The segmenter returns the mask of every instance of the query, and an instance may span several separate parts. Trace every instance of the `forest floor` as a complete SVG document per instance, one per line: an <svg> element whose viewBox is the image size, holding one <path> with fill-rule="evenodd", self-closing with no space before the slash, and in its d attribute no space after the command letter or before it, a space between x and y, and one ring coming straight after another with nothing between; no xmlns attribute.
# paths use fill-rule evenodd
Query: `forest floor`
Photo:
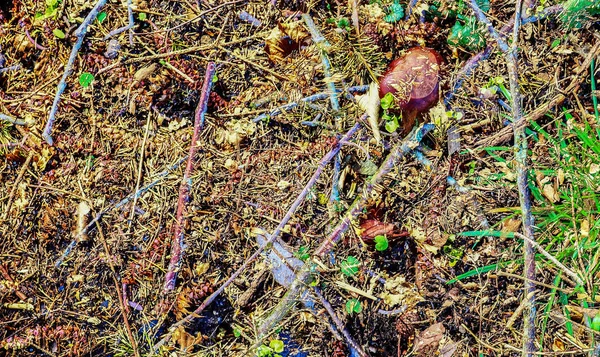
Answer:
<svg viewBox="0 0 600 357"><path fill-rule="evenodd" d="M514 149L512 99L507 58L474 16L468 1L252 1L129 1L110 1L93 14L84 32L78 30L95 3L70 0L12 0L0 5L0 356L520 356L529 343L543 355L587 356L597 352L599 335L600 213L600 123L594 75L600 44L597 17L572 25L572 13L545 11L558 3L525 1L519 39L517 71L528 151ZM440 59L434 103L411 123L388 115L378 95L364 90L379 80L389 63L415 46L435 49ZM510 45L515 1L476 1ZM530 199L537 246L533 280L524 267L523 199ZM519 190L518 154L527 152L528 188ZM533 338L522 331L529 317L534 320ZM363 115L364 111L381 117L375 126ZM63 79L66 87L57 98L57 87ZM197 150L186 169L191 145Z"/></svg>

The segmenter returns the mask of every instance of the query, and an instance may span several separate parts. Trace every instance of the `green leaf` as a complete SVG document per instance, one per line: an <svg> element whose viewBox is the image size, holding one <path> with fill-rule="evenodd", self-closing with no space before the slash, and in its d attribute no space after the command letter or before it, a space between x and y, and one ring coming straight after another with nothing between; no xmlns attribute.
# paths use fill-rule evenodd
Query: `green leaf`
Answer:
<svg viewBox="0 0 600 357"><path fill-rule="evenodd" d="M482 11L487 13L490 9L490 1L488 0L477 0L475 1L479 7Z"/></svg>
<svg viewBox="0 0 600 357"><path fill-rule="evenodd" d="M590 328L596 331L600 331L600 314L598 314L593 318Z"/></svg>
<svg viewBox="0 0 600 357"><path fill-rule="evenodd" d="M66 37L64 32L62 30L58 29L54 29L53 32L53 33L56 37L60 39L64 39Z"/></svg>
<svg viewBox="0 0 600 357"><path fill-rule="evenodd" d="M235 328L234 327L233 332L234 336L237 338L239 338L241 335L241 331L239 329Z"/></svg>
<svg viewBox="0 0 600 357"><path fill-rule="evenodd" d="M279 353L283 352L284 350L284 342L280 340L276 339L270 341L269 346L274 352Z"/></svg>
<svg viewBox="0 0 600 357"><path fill-rule="evenodd" d="M378 251L384 251L388 249L389 243L387 238L383 235L379 235L374 238L375 243L375 249Z"/></svg>
<svg viewBox="0 0 600 357"><path fill-rule="evenodd" d="M384 21L390 23L395 23L402 20L404 17L404 11L403 6L399 4L397 0L395 0L393 4L391 5L390 5L388 14L384 17Z"/></svg>
<svg viewBox="0 0 600 357"><path fill-rule="evenodd" d="M391 119L392 120L387 120L385 124L385 128L389 133L393 133L394 132L398 129L399 125L398 120L396 116L392 116Z"/></svg>
<svg viewBox="0 0 600 357"><path fill-rule="evenodd" d="M560 39L556 39L552 42L551 47L553 49L560 45L561 41Z"/></svg>
<svg viewBox="0 0 600 357"><path fill-rule="evenodd" d="M294 256L299 259L303 261L305 261L309 259L310 258L310 254L308 252L308 247L306 246L300 246L297 252L294 253Z"/></svg>
<svg viewBox="0 0 600 357"><path fill-rule="evenodd" d="M216 73L215 73L212 78L211 81L212 79L212 83L216 83L218 81L218 77Z"/></svg>
<svg viewBox="0 0 600 357"><path fill-rule="evenodd" d="M345 261L343 261L340 265L341 273L349 277L351 277L357 274L359 270L360 262L358 259L353 256L348 256Z"/></svg>
<svg viewBox="0 0 600 357"><path fill-rule="evenodd" d="M138 19L141 21L145 21L147 18L147 14L143 12L142 12L138 14Z"/></svg>
<svg viewBox="0 0 600 357"><path fill-rule="evenodd" d="M351 299L349 299L346 304L346 311L351 315L354 313L360 313L362 310L362 306L359 300L355 298Z"/></svg>
<svg viewBox="0 0 600 357"><path fill-rule="evenodd" d="M91 73L85 72L79 76L79 82L82 87L86 88L91 84L94 79L94 77Z"/></svg>
<svg viewBox="0 0 600 357"><path fill-rule="evenodd" d="M349 27L350 24L348 19L344 18L342 18L337 21L337 25L338 27L343 29L347 27Z"/></svg>
<svg viewBox="0 0 600 357"><path fill-rule="evenodd" d="M258 347L257 352L257 357L270 357L272 354L272 349L264 345L262 345Z"/></svg>
<svg viewBox="0 0 600 357"><path fill-rule="evenodd" d="M380 104L381 108L385 110L392 108L394 105L394 99L395 99L392 93L386 93L382 99L381 98Z"/></svg>
<svg viewBox="0 0 600 357"><path fill-rule="evenodd" d="M101 23L106 19L107 15L107 13L103 11L101 12L97 15L97 20L100 24Z"/></svg>
<svg viewBox="0 0 600 357"><path fill-rule="evenodd" d="M464 25L458 20L452 28L448 37L447 42L449 45L457 47L462 47L469 51L476 51L482 49L486 44L483 26L473 17L467 17Z"/></svg>

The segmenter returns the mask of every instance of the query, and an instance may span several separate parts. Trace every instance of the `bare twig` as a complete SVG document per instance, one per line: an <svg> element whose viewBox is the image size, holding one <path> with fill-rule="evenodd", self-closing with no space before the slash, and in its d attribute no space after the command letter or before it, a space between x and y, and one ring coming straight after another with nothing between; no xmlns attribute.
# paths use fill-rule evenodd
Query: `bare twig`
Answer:
<svg viewBox="0 0 600 357"><path fill-rule="evenodd" d="M563 272L572 278L580 285L585 285L584 281L574 272L568 268L548 252L542 247L534 240L523 234L514 231L514 235L518 238L522 239L529 243L533 248L537 250L560 269ZM531 282L535 285L535 280Z"/></svg>
<svg viewBox="0 0 600 357"><path fill-rule="evenodd" d="M128 18L129 22L128 25L121 27L110 32L103 38L103 40L107 40L111 37L133 28L135 24L134 19L132 7L132 0L128 0L127 4L128 12ZM130 33L130 42L133 46L133 42L132 33Z"/></svg>
<svg viewBox="0 0 600 357"><path fill-rule="evenodd" d="M528 185L527 140L524 127L519 127L515 125L514 130L515 141L514 145L516 152L515 156L517 179L517 185L519 193L524 236L528 237L524 245L524 274L527 279L524 283L525 299L527 300L526 313L524 317L523 329L524 333L523 342L523 356L532 357L535 351L535 318L536 314L535 303L535 285L531 282L536 280L535 263L534 232L534 222L531 210L531 199ZM505 55L509 78L513 123L519 122L522 117L521 97L519 86L517 47L519 36L519 30L522 19L521 13L522 7L522 0L516 1L512 39L510 47L501 37L481 10L475 0L470 0L470 5L479 21L485 24L490 34L496 41L499 47Z"/></svg>
<svg viewBox="0 0 600 357"><path fill-rule="evenodd" d="M20 69L21 67L21 65L15 65L8 67L4 68L0 68L0 74L11 71Z"/></svg>
<svg viewBox="0 0 600 357"><path fill-rule="evenodd" d="M2 120L10 123L14 125L27 125L26 121L13 118L9 116L4 114L0 114L0 120Z"/></svg>
<svg viewBox="0 0 600 357"><path fill-rule="evenodd" d="M66 80L73 71L73 65L77 57L78 52L82 45L89 26L93 20L95 20L100 10L106 2L106 0L98 0L98 1L92 10L88 14L81 25L77 29L74 34L77 38L72 50L63 75L57 87L57 90L47 122L43 132L42 136L49 145L53 145L53 140L51 136L51 133L60 100L60 97L66 88Z"/></svg>
<svg viewBox="0 0 600 357"><path fill-rule="evenodd" d="M207 66L200 98L195 115L195 119L194 130L189 152L188 159L182 182L180 186L174 237L171 246L171 257L166 275L165 276L164 292L171 291L175 286L177 273L180 267L184 250L184 227L186 226L187 214L187 205L191 188L191 175L196 153L200 131L203 129L205 117L214 75L216 70L216 64L210 61Z"/></svg>
<svg viewBox="0 0 600 357"><path fill-rule="evenodd" d="M149 184L143 187L137 191L127 196L127 197L116 204L101 211L79 232L76 235L64 251L60 258L55 263L55 267L58 268L74 248L77 244L78 240L82 235L87 234L92 227L107 213L115 209L119 209L131 201L138 198L143 194L155 186L166 176L172 171L179 167L187 158L186 155L166 170L158 174L156 179Z"/></svg>
<svg viewBox="0 0 600 357"><path fill-rule="evenodd" d="M253 119L253 122L258 122L281 114L292 109L296 108L299 104L298 102L291 102L275 109L267 113L259 115ZM330 93L317 93L303 98L298 101L301 103L310 103L316 101L325 99L330 98ZM357 93L364 92L368 90L368 85L364 85L362 86L355 86L347 88L345 91L349 93ZM340 89L336 89L336 92L340 93L344 91Z"/></svg>
<svg viewBox="0 0 600 357"><path fill-rule="evenodd" d="M196 317L223 292L225 288L229 286L255 259L259 257L263 250L278 238L287 223L295 213L322 173L325 167L334 157L339 151L341 147L340 142L332 150L323 157L319 163L317 168L308 182L291 206L286 214L265 244L257 249L221 286L208 297L203 302L196 310L171 326L168 333L155 345L155 350L169 341L174 330L179 326L186 324L191 321ZM360 124L356 123L344 136L339 142L348 141L360 128Z"/></svg>
<svg viewBox="0 0 600 357"><path fill-rule="evenodd" d="M363 209L373 196L378 194L375 189L387 173L388 174L401 158L418 146L423 137L435 127L430 124L426 124L414 130L407 138L396 146L381 165L378 171L371 179L363 190L361 194L355 201L338 224L328 236L315 251L314 255L322 257L329 253L341 236L350 226L352 221L362 213ZM279 303L262 323L258 330L259 338L264 338L273 327L286 316L289 311L296 303L310 282L312 277L312 264L305 263L296 276L295 281Z"/></svg>
<svg viewBox="0 0 600 357"><path fill-rule="evenodd" d="M313 291L318 298L320 303L321 303L330 316L333 322L337 328L342 334L345 339L347 344L350 348L354 349L357 354L362 357L368 356L367 355L360 346L353 338L345 327L343 323L337 315L335 311L329 302L325 298L322 294L319 288L314 287Z"/></svg>

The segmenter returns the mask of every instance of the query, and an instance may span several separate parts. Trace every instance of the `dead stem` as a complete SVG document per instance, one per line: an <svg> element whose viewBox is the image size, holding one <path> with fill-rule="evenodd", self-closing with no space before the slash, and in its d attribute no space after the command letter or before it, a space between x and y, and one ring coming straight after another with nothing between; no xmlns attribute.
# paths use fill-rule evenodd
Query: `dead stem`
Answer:
<svg viewBox="0 0 600 357"><path fill-rule="evenodd" d="M177 213L174 232L174 237L171 246L171 257L165 277L165 282L163 291L166 293L174 289L176 282L176 277L182 263L182 259L184 251L184 227L187 226L187 205L191 188L191 179L192 171L198 145L199 135L204 126L205 117L214 76L216 71L216 66L214 62L209 62L207 66L200 98L195 115L195 119L194 130L188 156L188 160L180 188L177 209Z"/></svg>
<svg viewBox="0 0 600 357"><path fill-rule="evenodd" d="M65 71L60 81L57 86L57 90L51 109L46 125L43 132L42 136L49 145L53 145L53 140L51 136L52 129L60 100L62 94L66 88L66 80L73 71L73 66L80 48L82 46L84 38L87 33L88 28L91 22L95 20L100 10L106 2L106 0L99 0L94 7L88 14L81 25L77 29L75 32L77 39L73 47L67 63L65 66Z"/></svg>

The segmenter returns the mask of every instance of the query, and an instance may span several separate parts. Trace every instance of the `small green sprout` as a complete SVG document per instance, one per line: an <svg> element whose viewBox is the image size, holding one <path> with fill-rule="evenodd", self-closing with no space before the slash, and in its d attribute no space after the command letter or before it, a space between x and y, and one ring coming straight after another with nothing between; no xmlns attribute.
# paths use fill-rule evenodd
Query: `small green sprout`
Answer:
<svg viewBox="0 0 600 357"><path fill-rule="evenodd" d="M138 14L138 19L141 21L145 21L147 18L147 14L143 12L142 12Z"/></svg>
<svg viewBox="0 0 600 357"><path fill-rule="evenodd" d="M94 77L91 73L85 72L83 72L79 77L79 82L82 87L86 88L92 83L95 78Z"/></svg>
<svg viewBox="0 0 600 357"><path fill-rule="evenodd" d="M348 256L345 261L343 261L340 265L340 269L342 273L343 274L349 277L353 277L354 276L358 273L360 265L360 261L356 258L353 256Z"/></svg>
<svg viewBox="0 0 600 357"><path fill-rule="evenodd" d="M359 300L355 298L351 299L349 299L346 304L346 311L351 315L355 313L359 314L362 310L362 306Z"/></svg>
<svg viewBox="0 0 600 357"><path fill-rule="evenodd" d="M58 29L54 29L53 32L54 36L60 39L64 39L66 36L64 32L62 30Z"/></svg>
<svg viewBox="0 0 600 357"><path fill-rule="evenodd" d="M278 339L275 339L270 341L269 346L274 352L279 353L283 352L284 350L284 342Z"/></svg>
<svg viewBox="0 0 600 357"><path fill-rule="evenodd" d="M108 14L104 11L102 12L100 12L97 16L97 20L100 24L101 23L106 19L107 15Z"/></svg>
<svg viewBox="0 0 600 357"><path fill-rule="evenodd" d="M308 252L308 247L306 246L300 246L298 250L294 254L295 257L303 261L305 261L309 259L310 258L310 254Z"/></svg>
<svg viewBox="0 0 600 357"><path fill-rule="evenodd" d="M270 340L269 346L263 345L259 346L257 350L257 357L281 357L280 353L284 351L285 347L284 342L278 339Z"/></svg>
<svg viewBox="0 0 600 357"><path fill-rule="evenodd" d="M390 92L389 92L385 94L383 98L381 98L380 104L381 108L385 110L392 109L394 105L395 102L393 94Z"/></svg>
<svg viewBox="0 0 600 357"><path fill-rule="evenodd" d="M384 251L388 249L389 243L387 238L383 235L379 235L374 238L375 243L375 249L378 251Z"/></svg>
<svg viewBox="0 0 600 357"><path fill-rule="evenodd" d="M384 113L381 118L385 120L385 129L390 133L392 133L396 131L399 127L399 123L398 116L394 115L390 115L386 113Z"/></svg>
<svg viewBox="0 0 600 357"><path fill-rule="evenodd" d="M402 6L403 5L400 5L398 0L394 0L393 4L390 5L388 14L384 17L384 21L388 23L395 23L402 20L404 17L404 10Z"/></svg>
<svg viewBox="0 0 600 357"><path fill-rule="evenodd" d="M337 21L337 24L338 28L344 29L348 27L349 27L350 23L349 20L343 17Z"/></svg>

